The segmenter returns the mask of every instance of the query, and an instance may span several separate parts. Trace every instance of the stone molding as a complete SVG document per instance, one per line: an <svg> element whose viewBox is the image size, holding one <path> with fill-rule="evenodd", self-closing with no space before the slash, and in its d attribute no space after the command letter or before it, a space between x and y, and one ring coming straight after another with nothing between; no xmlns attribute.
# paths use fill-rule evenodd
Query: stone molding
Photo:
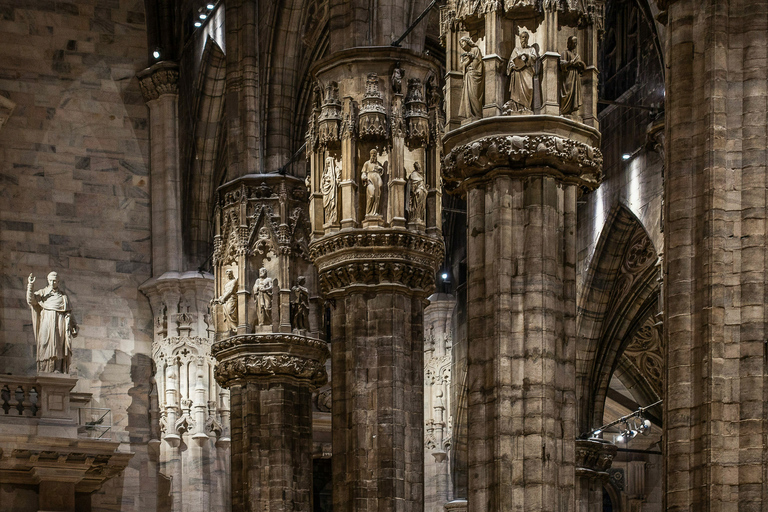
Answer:
<svg viewBox="0 0 768 512"><path fill-rule="evenodd" d="M163 95L169 94L178 95L178 90L179 68L177 63L168 61L161 61L137 73L139 84L146 103L157 99Z"/></svg>
<svg viewBox="0 0 768 512"><path fill-rule="evenodd" d="M330 296L348 287L356 285L374 286L383 285L402 285L413 291L421 290L426 297L434 289L434 272L444 255L444 246L441 240L422 234L401 230L369 230L353 229L348 231L327 235L310 243L310 256L318 268L320 284L325 294Z"/></svg>
<svg viewBox="0 0 768 512"><path fill-rule="evenodd" d="M229 387L233 381L258 379L275 377L282 378L290 378L308 381L314 386L320 386L327 382L327 375L325 369L325 362L329 355L327 344L320 340L301 335L286 333L264 333L239 335L224 339L213 345L212 352L219 362L215 370L216 380L223 386Z"/></svg>
<svg viewBox="0 0 768 512"><path fill-rule="evenodd" d="M602 180L603 155L599 149L590 145L555 135L508 135L484 137L455 147L444 157L442 171L448 188L463 190L472 182L491 176L497 171L509 174L550 174L563 181L576 184L583 190L588 191L595 190Z"/></svg>
<svg viewBox="0 0 768 512"><path fill-rule="evenodd" d="M581 477L594 478L598 478L607 481L609 476L608 472L619 447L609 442L601 439L576 439L576 475Z"/></svg>

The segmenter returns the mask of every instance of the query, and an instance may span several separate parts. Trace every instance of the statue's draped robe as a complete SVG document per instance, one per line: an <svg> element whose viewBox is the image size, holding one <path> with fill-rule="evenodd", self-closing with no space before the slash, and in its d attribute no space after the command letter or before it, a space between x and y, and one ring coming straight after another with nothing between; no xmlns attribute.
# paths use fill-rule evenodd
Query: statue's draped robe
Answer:
<svg viewBox="0 0 768 512"><path fill-rule="evenodd" d="M366 183L366 194L367 198L366 205L366 215L378 215L381 192L383 181L381 174L383 171L382 166L377 162L371 162L370 160L365 162L361 173L361 177Z"/></svg>
<svg viewBox="0 0 768 512"><path fill-rule="evenodd" d="M480 117L482 113L483 100L484 94L482 54L478 47L472 47L461 59L467 59L464 71L464 81L460 106L458 115L465 118Z"/></svg>
<svg viewBox="0 0 768 512"><path fill-rule="evenodd" d="M238 323L238 307L236 289L238 283L237 279L232 279L225 284L224 291L221 298L226 300L225 301L222 306L222 310L228 325L228 329L232 331L236 331Z"/></svg>
<svg viewBox="0 0 768 512"><path fill-rule="evenodd" d="M510 59L513 63L513 67L510 74L510 100L515 103L519 110L532 110L533 91L534 69L535 62L537 58L535 49L529 46L525 48L519 47L514 49ZM521 58L524 54L528 58L525 61Z"/></svg>
<svg viewBox="0 0 768 512"><path fill-rule="evenodd" d="M28 292L27 302L32 310L33 329L37 343L37 366L39 372L53 372L57 370L64 373L68 372L72 348L72 330L75 326L67 296L59 290L54 290L49 286L34 293Z"/></svg>
<svg viewBox="0 0 768 512"><path fill-rule="evenodd" d="M423 221L425 217L426 202L426 198L428 191L425 185L424 178L418 171L413 171L409 177L408 189L410 218L413 220Z"/></svg>
<svg viewBox="0 0 768 512"><path fill-rule="evenodd" d="M337 220L337 185L339 177L334 165L332 162L327 165L322 177L321 187L321 191L323 195L323 203L326 223L335 223Z"/></svg>
<svg viewBox="0 0 768 512"><path fill-rule="evenodd" d="M582 103L581 88L581 76L579 72L579 65L583 66L580 56L574 52L567 50L561 63L562 80L561 99L561 114L566 115L571 114L579 109Z"/></svg>
<svg viewBox="0 0 768 512"><path fill-rule="evenodd" d="M253 293L256 298L257 312L257 325L270 325L272 322L272 299L273 279L268 277L264 278L259 277L256 281L254 286Z"/></svg>

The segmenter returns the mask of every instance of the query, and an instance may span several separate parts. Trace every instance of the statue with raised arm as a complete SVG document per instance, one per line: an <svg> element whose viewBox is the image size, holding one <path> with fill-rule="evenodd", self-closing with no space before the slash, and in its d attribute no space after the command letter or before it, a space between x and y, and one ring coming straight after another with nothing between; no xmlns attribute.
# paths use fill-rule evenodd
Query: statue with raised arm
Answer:
<svg viewBox="0 0 768 512"><path fill-rule="evenodd" d="M238 280L232 269L226 269L226 275L228 280L224 287L223 293L220 297L212 299L211 305L221 305L226 322L227 332L236 332L238 323L238 307L237 288Z"/></svg>
<svg viewBox="0 0 768 512"><path fill-rule="evenodd" d="M309 292L305 285L307 279L303 276L298 276L296 285L292 287L292 294L294 295L294 299L292 303L292 325L293 329L302 330L309 330Z"/></svg>
<svg viewBox="0 0 768 512"><path fill-rule="evenodd" d="M379 205L381 194L381 190L383 183L382 175L384 169L377 159L378 153L376 149L372 149L370 153L370 159L364 163L361 173L361 179L366 188L366 216L373 215L378 215Z"/></svg>
<svg viewBox="0 0 768 512"><path fill-rule="evenodd" d="M529 33L524 31L520 35L520 46L515 48L510 56L507 68L507 72L510 76L510 100L509 105L514 112L531 113L532 109L535 65L538 55L535 47L529 46Z"/></svg>
<svg viewBox="0 0 768 512"><path fill-rule="evenodd" d="M273 285L273 279L267 276L267 270L263 266L259 271L259 278L256 279L253 289L253 296L256 302L256 326L271 326L272 322L272 307Z"/></svg>
<svg viewBox="0 0 768 512"><path fill-rule="evenodd" d="M32 289L35 278L31 273L28 277L26 295L26 300L32 311L33 329L37 347L37 372L60 373L69 373L72 350L72 338L77 336L78 330L67 295L62 292L59 288L58 276L56 272L50 272L47 277L48 281L48 286L34 293Z"/></svg>
<svg viewBox="0 0 768 512"><path fill-rule="evenodd" d="M408 177L409 195L409 199L410 221L424 221L426 210L426 199L428 192L419 162L415 162L413 170Z"/></svg>
<svg viewBox="0 0 768 512"><path fill-rule="evenodd" d="M336 166L334 158L328 155L326 162L321 181L321 190L323 197L323 203L325 218L325 223L332 224L337 221L337 196L338 186L340 179L340 167Z"/></svg>
<svg viewBox="0 0 768 512"><path fill-rule="evenodd" d="M570 115L576 112L580 107L582 103L581 88L581 74L586 70L586 65L576 51L577 45L577 36L570 36L567 41L567 49L560 61L561 81L560 103L561 111L561 115Z"/></svg>

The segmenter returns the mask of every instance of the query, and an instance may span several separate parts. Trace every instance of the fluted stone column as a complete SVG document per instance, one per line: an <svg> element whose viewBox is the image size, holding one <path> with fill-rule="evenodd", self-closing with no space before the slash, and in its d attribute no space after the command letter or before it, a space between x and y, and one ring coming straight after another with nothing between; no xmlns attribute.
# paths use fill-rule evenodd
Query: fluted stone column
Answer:
<svg viewBox="0 0 768 512"><path fill-rule="evenodd" d="M596 62L594 53L602 2L592 1L576 6L550 2L541 13L527 2L479 8L463 7L449 15L458 22L447 27L449 73L464 72L462 61L484 59L483 89L485 94L482 111L450 104L447 123L452 129L444 137L443 175L447 187L467 198L468 400L468 511L566 512L575 510L576 396L575 392L576 242L576 200L580 193L594 189L600 180L602 164L596 120L586 114L596 92L595 83L585 78ZM523 69L525 63L532 63L528 96L519 91L529 75L512 71L510 80L517 80L517 88L499 90L499 74L505 74L511 58L511 69ZM465 86L472 80L452 81L458 97L480 94ZM578 61L575 77L567 72L566 63ZM499 52L505 53L501 65L495 62ZM576 47L567 48L571 37L575 37ZM571 95L570 108L561 91ZM571 76L571 89L561 79ZM518 22L535 15L535 21Z"/></svg>
<svg viewBox="0 0 768 512"><path fill-rule="evenodd" d="M302 179L274 174L256 174L237 179L221 187L215 213L216 234L214 240L215 298L210 306L216 341L211 351L219 362L216 371L216 380L230 391L232 511L236 512L256 510L261 512L290 511L312 512L312 422L311 395L313 388L326 382L325 362L328 356L327 344L318 335L322 317L315 297L310 297L309 291L316 288L315 272L308 258L309 224L307 218L307 189Z"/></svg>
<svg viewBox="0 0 768 512"><path fill-rule="evenodd" d="M212 332L208 304L213 296L213 275L195 271L183 272L182 228L178 136L178 64L163 61L156 64L138 74L139 82L150 112L151 162L150 172L152 213L152 261L153 277L138 288L149 298L154 317L152 355L155 370L150 407L152 438L149 443L157 462L159 481L168 483L169 489L161 488L162 493L169 492L172 511L229 510L227 465L229 460L228 393L217 385L213 376L214 361L211 355Z"/></svg>
<svg viewBox="0 0 768 512"><path fill-rule="evenodd" d="M325 94L316 116L311 121L308 141L313 197L313 238L310 249L324 297L332 303L331 324L333 391L333 511L415 511L423 509L423 302L434 287L434 272L444 253L439 223L440 198L433 115L439 103L437 63L414 52L388 47L341 50L315 67L313 73Z"/></svg>

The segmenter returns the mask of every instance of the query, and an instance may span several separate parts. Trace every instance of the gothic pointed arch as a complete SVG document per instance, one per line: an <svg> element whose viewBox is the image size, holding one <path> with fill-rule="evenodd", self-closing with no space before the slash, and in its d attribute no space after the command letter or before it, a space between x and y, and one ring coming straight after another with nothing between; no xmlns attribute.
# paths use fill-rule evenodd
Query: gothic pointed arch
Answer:
<svg viewBox="0 0 768 512"><path fill-rule="evenodd" d="M649 236L642 224L625 205L617 205L612 211L602 232L589 268L580 301L577 325L577 389L579 404L579 427L582 434L602 424L605 401L611 378L619 366L623 364L623 374L631 375L638 372L631 364L622 363L622 357L626 349L658 310L659 282L658 256ZM645 379L640 375L635 375L635 379Z"/></svg>

